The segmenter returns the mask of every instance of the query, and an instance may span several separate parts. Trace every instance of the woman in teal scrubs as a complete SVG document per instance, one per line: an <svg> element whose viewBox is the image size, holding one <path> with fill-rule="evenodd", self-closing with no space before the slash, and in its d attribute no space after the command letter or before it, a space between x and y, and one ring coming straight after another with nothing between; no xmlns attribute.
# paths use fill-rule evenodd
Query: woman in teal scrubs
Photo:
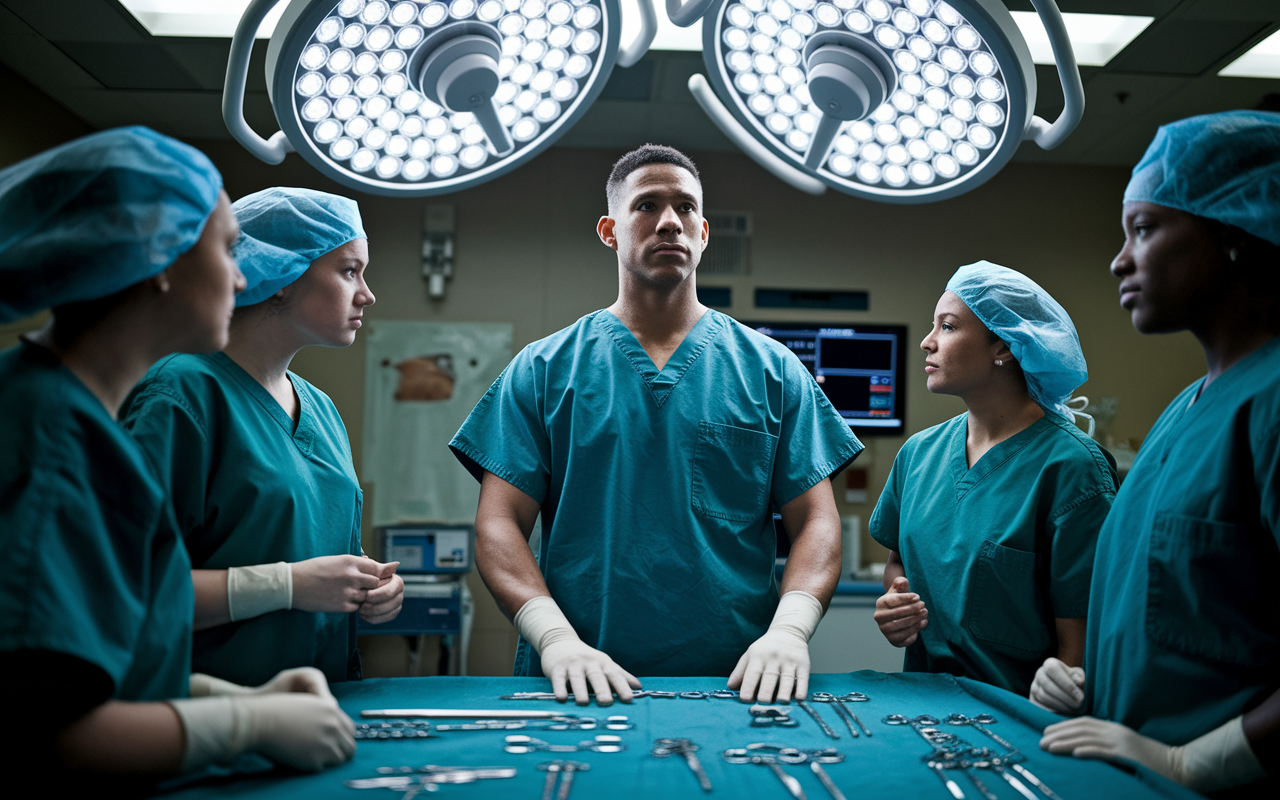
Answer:
<svg viewBox="0 0 1280 800"><path fill-rule="evenodd" d="M403 598L403 582L394 567L363 557L360 542L362 497L343 420L327 395L287 369L296 352L307 346L347 347L354 342L364 309L376 300L363 278L369 252L357 205L353 200L307 189L272 188L246 196L232 205L242 230L236 253L249 286L238 297L227 346L219 353L174 356L158 361L126 401L122 418L170 490L177 521L191 556L196 597L194 669L236 683L257 685L285 667L316 666L333 682L360 678L355 612L374 623L395 618Z"/></svg>
<svg viewBox="0 0 1280 800"><path fill-rule="evenodd" d="M1076 427L1065 402L1088 375L1074 326L1064 309L1038 285L1016 271L982 261L957 270L937 305L931 331L922 342L929 392L959 395L969 411L910 438L899 453L870 523L871 536L891 550L874 619L893 645L906 648L905 671L944 672L977 679L1026 696L1037 667L1050 654L1077 666L1083 657L1091 568L1097 533L1115 494L1115 468L1108 454Z"/></svg>
<svg viewBox="0 0 1280 800"><path fill-rule="evenodd" d="M115 421L126 393L154 361L171 351L213 351L225 344L235 294L244 284L231 252L238 229L217 170L201 152L144 128L123 128L82 138L0 171L0 277L5 287L0 323L53 307L47 327L0 355L0 548L6 556L0 576L0 703L19 726L4 749L12 780L66 769L126 776L160 776L229 760L247 749L312 770L351 757L354 729L314 670L285 673L260 690L213 685L190 673L190 637L193 601L187 554L145 455ZM187 699L189 678L195 691L224 690L238 695Z"/></svg>
<svg viewBox="0 0 1280 800"><path fill-rule="evenodd" d="M1280 761L1280 600L1270 586L1280 568L1280 205L1280 114L1241 111L1190 118L1160 128L1125 190L1122 220L1126 241L1110 268L1119 281L1120 301L1139 333L1150 334L1190 330L1204 347L1208 373L1177 396L1149 432L1099 537L1084 671L1071 673L1048 661L1036 676L1035 696L1059 713L1093 715L1048 727L1041 745L1052 752L1139 762L1203 793L1237 789L1240 795L1276 797Z"/></svg>

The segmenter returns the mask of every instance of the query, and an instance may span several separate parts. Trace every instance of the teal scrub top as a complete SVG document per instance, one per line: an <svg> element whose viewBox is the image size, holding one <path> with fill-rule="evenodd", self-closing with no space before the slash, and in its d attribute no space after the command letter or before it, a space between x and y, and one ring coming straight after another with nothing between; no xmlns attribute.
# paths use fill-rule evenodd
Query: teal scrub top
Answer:
<svg viewBox="0 0 1280 800"><path fill-rule="evenodd" d="M970 469L966 453L968 413L912 436L901 449L868 526L873 539L900 554L911 590L920 595L929 611L928 624L905 654L904 671L943 672L984 681L1026 697L1038 665L1058 651L1055 618L1083 618L1087 614L1091 572L1098 532L1114 498L1117 484L1114 463L1105 451L1060 415L1047 410L1043 418L992 448Z"/></svg>
<svg viewBox="0 0 1280 800"><path fill-rule="evenodd" d="M193 598L188 557L174 524L161 487L140 449L84 384L45 347L25 342L0 354L0 552L4 552L4 569L0 571L0 650L8 655L23 650L48 651L74 657L100 669L111 680L112 692L105 700L152 701L188 696ZM6 687L5 691L31 691L44 676L33 676L21 686Z"/></svg>
<svg viewBox="0 0 1280 800"><path fill-rule="evenodd" d="M637 676L728 675L745 649L768 628L779 597L774 571L776 544L770 503L782 506L846 466L863 448L798 359L783 346L712 310L703 315L660 372L622 321L603 309L522 350L490 388L449 445L477 480L488 470L540 503L543 532L538 560L551 594L581 637ZM523 639L518 646L515 675L541 676L538 656Z"/></svg>
<svg viewBox="0 0 1280 800"><path fill-rule="evenodd" d="M157 362L126 400L120 416L169 489L178 525L195 569L219 569L342 554L359 554L362 495L354 469L345 426L330 398L303 379L289 372L300 406L297 426L265 388L224 353L201 355L175 355ZM282 610L195 633L193 670L245 685L259 685L287 667L316 666L333 682L361 677L356 640L356 615Z"/></svg>
<svg viewBox="0 0 1280 800"><path fill-rule="evenodd" d="M1093 716L1119 722L1161 742L1179 746L1252 709L1280 687L1280 599L1272 585L1280 571L1280 341L1276 337L1222 374L1200 394L1203 379L1186 388L1162 414L1146 438L1100 534L1088 625L1086 655L1087 707Z"/></svg>

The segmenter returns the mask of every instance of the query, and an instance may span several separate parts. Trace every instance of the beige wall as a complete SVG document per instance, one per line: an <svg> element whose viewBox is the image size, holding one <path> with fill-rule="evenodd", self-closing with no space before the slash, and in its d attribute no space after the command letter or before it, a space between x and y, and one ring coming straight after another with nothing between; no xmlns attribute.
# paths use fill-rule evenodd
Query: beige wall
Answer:
<svg viewBox="0 0 1280 800"><path fill-rule="evenodd" d="M692 153L703 174L707 210L753 212L752 274L705 282L733 287L733 314L741 317L908 324L913 343L925 334L937 298L955 267L983 258L1024 271L1060 300L1075 319L1092 375L1081 393L1121 398L1113 432L1117 438L1141 440L1166 402L1204 370L1200 350L1190 335L1139 337L1117 305L1116 283L1106 269L1120 243L1119 200L1128 173L1112 168L1011 165L986 185L958 199L919 207L873 204L835 193L816 198L791 190L737 153ZM369 283L379 298L368 319L512 322L517 347L559 329L585 313L609 304L616 295L616 261L595 237L594 226L604 207L603 184L616 151L553 149L513 173L476 188L439 198L402 201L357 194L370 239ZM357 469L361 468L364 350L361 341L344 351L312 349L298 355L293 368L332 396L350 431ZM196 141L222 169L232 198L272 185L298 185L343 192L293 155L280 167L263 166L228 140ZM419 262L423 208L430 202L453 204L457 208L456 272L443 301L428 300ZM750 305L754 286L867 290L871 298L868 312L758 311ZM477 613L471 665L474 674L509 674L515 635L478 579L473 579ZM41 95L24 92L18 99L51 121L42 135L15 135L12 125L0 130L0 165L77 134L83 126ZM922 387L919 357L912 356L907 420L912 433L964 410L956 398L929 395ZM858 465L869 468L870 503L849 506L837 490L842 512L869 516L902 439L875 439ZM398 670L405 657L394 642L367 642L372 674ZM0 346L11 341L21 325L0 327ZM881 560L884 553L865 541L866 560Z"/></svg>

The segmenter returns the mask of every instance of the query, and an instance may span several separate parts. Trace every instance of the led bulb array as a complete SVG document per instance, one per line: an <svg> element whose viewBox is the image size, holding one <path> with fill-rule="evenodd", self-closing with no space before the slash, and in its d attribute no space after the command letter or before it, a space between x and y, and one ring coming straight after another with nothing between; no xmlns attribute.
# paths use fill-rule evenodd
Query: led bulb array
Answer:
<svg viewBox="0 0 1280 800"><path fill-rule="evenodd" d="M985 163L1008 132L1009 90L996 58L982 36L949 3L926 0L740 0L725 6L714 27L720 73L749 122L780 151L802 161L821 114L809 97L804 59L805 42L826 30L855 34L883 49L897 69L897 88L868 118L843 125L820 169L824 176L857 189L890 190L937 187L959 180Z"/></svg>
<svg viewBox="0 0 1280 800"><path fill-rule="evenodd" d="M606 20L599 0L341 0L316 28L302 50L293 84L294 107L303 131L337 167L393 184L417 184L467 175L519 156L573 112L574 101L599 71ZM407 73L413 52L433 31L451 22L479 22L493 27L501 41L500 82L494 96L500 120L516 144L514 152L500 158L495 155L473 113L452 113L423 96L415 85L418 76Z"/></svg>

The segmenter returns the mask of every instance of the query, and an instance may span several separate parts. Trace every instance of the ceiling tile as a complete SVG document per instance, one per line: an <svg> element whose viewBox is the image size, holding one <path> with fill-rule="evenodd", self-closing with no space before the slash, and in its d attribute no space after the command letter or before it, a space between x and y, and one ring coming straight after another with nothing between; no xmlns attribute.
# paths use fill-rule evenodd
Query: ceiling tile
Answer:
<svg viewBox="0 0 1280 800"><path fill-rule="evenodd" d="M1275 0L1189 0L1178 8L1175 16L1181 19L1256 20L1265 20L1280 21L1280 3Z"/></svg>
<svg viewBox="0 0 1280 800"><path fill-rule="evenodd" d="M1199 75L1236 52L1243 45L1272 24L1264 20L1198 20L1164 19L1156 22L1108 64L1109 69L1138 73L1155 73L1175 75Z"/></svg>
<svg viewBox="0 0 1280 800"><path fill-rule="evenodd" d="M47 39L55 41L112 42L122 43L131 42L140 43L146 41L148 35L133 23L131 17L110 0L3 0L4 5Z"/></svg>
<svg viewBox="0 0 1280 800"><path fill-rule="evenodd" d="M1177 7L1182 0L1057 0L1057 7L1064 13L1088 13L1145 16L1160 17ZM1012 11L1036 11L1031 0L1005 0L1005 5ZM1222 0L1213 0L1220 3Z"/></svg>
<svg viewBox="0 0 1280 800"><path fill-rule="evenodd" d="M1166 98L1189 85L1194 79L1185 77L1124 73L1108 71L1092 77L1086 84L1086 116L1099 119L1130 120L1145 112Z"/></svg>
<svg viewBox="0 0 1280 800"><path fill-rule="evenodd" d="M128 93L133 101L154 119L158 130L168 135L183 139L200 138L220 138L218 134L228 135L221 114L220 93L148 91Z"/></svg>
<svg viewBox="0 0 1280 800"><path fill-rule="evenodd" d="M60 41L55 44L109 89L197 90L201 88L166 51L153 43L125 44L107 42Z"/></svg>
<svg viewBox="0 0 1280 800"><path fill-rule="evenodd" d="M157 45L167 52L202 89L221 91L225 82L230 45L229 39L163 37L156 40Z"/></svg>
<svg viewBox="0 0 1280 800"><path fill-rule="evenodd" d="M104 89L77 89L54 87L48 94L71 110L95 128L100 129L140 124L155 128L159 123L150 113L134 102L129 93Z"/></svg>

